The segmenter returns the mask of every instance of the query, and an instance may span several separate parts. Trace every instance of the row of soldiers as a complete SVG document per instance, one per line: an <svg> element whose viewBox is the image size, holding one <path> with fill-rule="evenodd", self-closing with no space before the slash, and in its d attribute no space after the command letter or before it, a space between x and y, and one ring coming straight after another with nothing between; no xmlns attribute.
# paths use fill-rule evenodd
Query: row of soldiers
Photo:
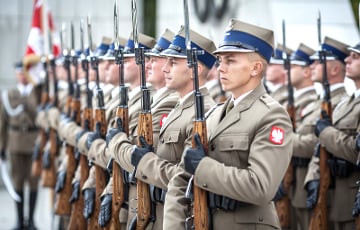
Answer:
<svg viewBox="0 0 360 230"><path fill-rule="evenodd" d="M308 229L312 209L316 204L320 188L319 155L314 149L326 148L332 155L328 160L333 182L328 194L329 202L329 229L353 229L352 207L358 188L355 182L358 178L356 164L360 141L356 136L359 131L358 91L351 97L347 96L343 84L345 74L354 81L358 90L357 58L360 53L360 46L350 47L327 36L322 45L326 52L326 71L330 85L333 117L321 112L321 97L317 96L313 83L322 81L323 75L318 53L303 44L290 56L291 83L295 90L294 97L296 111L293 125L285 108L287 95L283 100L276 97L277 82L287 85L283 65L284 59L273 53L273 31L237 20L232 18L225 33L223 41L217 48L211 40L190 29L191 46L204 52L197 56L196 71L188 67L185 29L181 27L177 35L167 29L158 40L140 33L138 37L138 46L146 50L144 68L139 68L137 48L132 35L127 39L116 38L114 45L109 38L86 58L79 59L75 52L57 61L61 64L47 70L54 83L53 100L44 99L37 113L36 125L32 123L23 129L29 131L38 126L40 130L32 160L32 176L42 177L42 184L47 184L44 171L56 170L56 181L47 185L54 188L56 193L54 211L63 217L62 227L70 229L94 229L115 227L113 229L188 229L197 224L195 189L207 192L208 229L276 229L288 227L294 229ZM7 108L3 98L1 122L2 141L13 132L21 132L12 123L20 114L9 114L8 109L17 105L12 103ZM206 133L194 132L194 121L198 112L195 99L194 78L197 78L203 109L206 114ZM291 201L291 226L284 226L278 202L288 196ZM141 120L146 92L150 95L152 122L145 127ZM130 93L125 98L128 116L119 116L117 110L125 94L120 90L125 84ZM283 181L290 164L293 168L292 182L289 189ZM142 199L139 184L149 186L149 201ZM22 213L22 202L17 202L19 213L19 230L26 224ZM13 154L12 146L23 147L12 138L16 143L9 145L3 144L0 149ZM139 210L148 202L151 206L149 215L144 218ZM263 83L264 74L272 84L270 97ZM34 163L40 161L43 167L40 174ZM23 181L14 187L21 194ZM14 160L11 165L17 171L19 160ZM27 105L25 111L34 111L34 106ZM213 95L210 86L216 86L218 90ZM34 226L31 213L28 226ZM194 187L189 187L189 181L193 181ZM148 84L143 84L143 74ZM17 124L24 124L23 118ZM32 191L36 190L36 180ZM355 214L360 209L357 204ZM88 113L90 107L95 111ZM29 177L29 170L24 176ZM117 165L121 170L115 171Z"/></svg>

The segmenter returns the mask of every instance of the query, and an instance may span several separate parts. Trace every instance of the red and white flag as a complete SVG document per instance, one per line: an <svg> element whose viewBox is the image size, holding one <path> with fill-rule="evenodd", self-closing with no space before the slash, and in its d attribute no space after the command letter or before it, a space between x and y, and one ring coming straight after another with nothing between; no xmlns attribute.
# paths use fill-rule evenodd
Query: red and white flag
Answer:
<svg viewBox="0 0 360 230"><path fill-rule="evenodd" d="M60 40L59 36L56 32L51 13L46 5L44 0L34 0L32 23L27 43L27 45L24 57L24 64L27 70L33 84L39 84L43 79L42 74L43 70L40 61L41 56L50 54L50 51L56 58L60 53ZM49 32L50 32L52 40L53 45L51 51L49 47ZM46 14L47 21L42 21ZM45 12L42 11L45 10Z"/></svg>

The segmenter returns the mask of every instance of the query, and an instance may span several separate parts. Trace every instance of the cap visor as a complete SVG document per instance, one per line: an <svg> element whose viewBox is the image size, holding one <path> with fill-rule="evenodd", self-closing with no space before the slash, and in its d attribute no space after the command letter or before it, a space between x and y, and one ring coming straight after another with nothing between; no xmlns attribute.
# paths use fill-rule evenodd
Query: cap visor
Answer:
<svg viewBox="0 0 360 230"><path fill-rule="evenodd" d="M187 57L186 54L176 51L172 49L166 49L159 54L162 56L176 57L179 58L185 58Z"/></svg>
<svg viewBox="0 0 360 230"><path fill-rule="evenodd" d="M356 48L352 47L348 47L348 50L351 51L358 53L360 53L360 50Z"/></svg>
<svg viewBox="0 0 360 230"><path fill-rule="evenodd" d="M256 52L253 50L242 48L240 48L236 46L223 46L219 48L212 53L215 54L225 52L234 52L247 53Z"/></svg>

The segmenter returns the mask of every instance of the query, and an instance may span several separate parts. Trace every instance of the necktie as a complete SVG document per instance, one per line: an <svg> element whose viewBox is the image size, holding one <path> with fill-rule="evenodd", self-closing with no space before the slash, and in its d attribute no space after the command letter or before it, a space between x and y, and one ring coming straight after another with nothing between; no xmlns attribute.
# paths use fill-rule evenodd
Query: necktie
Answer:
<svg viewBox="0 0 360 230"><path fill-rule="evenodd" d="M228 105L227 104L226 113L227 115L234 106L234 101L230 101Z"/></svg>

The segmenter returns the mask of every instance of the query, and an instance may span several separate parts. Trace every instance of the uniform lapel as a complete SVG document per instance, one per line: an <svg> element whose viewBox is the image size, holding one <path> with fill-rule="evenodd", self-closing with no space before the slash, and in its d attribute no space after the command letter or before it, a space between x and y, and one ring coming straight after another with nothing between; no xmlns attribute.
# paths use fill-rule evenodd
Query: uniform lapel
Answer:
<svg viewBox="0 0 360 230"><path fill-rule="evenodd" d="M218 125L212 129L212 126L209 130L209 139L210 141L214 138L220 134L229 127L238 122L241 118L241 113L245 111L261 96L266 93L266 92L262 84L261 84L256 88L248 95L243 99L221 120L221 117L230 101L230 99L228 99L221 109L221 113L216 113L212 119L219 121Z"/></svg>
<svg viewBox="0 0 360 230"><path fill-rule="evenodd" d="M337 115L339 113L335 112L334 113L333 119L334 117L333 124L334 124L338 121L342 119L343 117L347 116L347 114L351 112L356 105L360 103L360 97L355 98L354 99L352 95L349 99L348 97L348 101L345 101L338 105L341 105L337 107L336 111L341 110L342 110L341 114L340 112L338 117Z"/></svg>

